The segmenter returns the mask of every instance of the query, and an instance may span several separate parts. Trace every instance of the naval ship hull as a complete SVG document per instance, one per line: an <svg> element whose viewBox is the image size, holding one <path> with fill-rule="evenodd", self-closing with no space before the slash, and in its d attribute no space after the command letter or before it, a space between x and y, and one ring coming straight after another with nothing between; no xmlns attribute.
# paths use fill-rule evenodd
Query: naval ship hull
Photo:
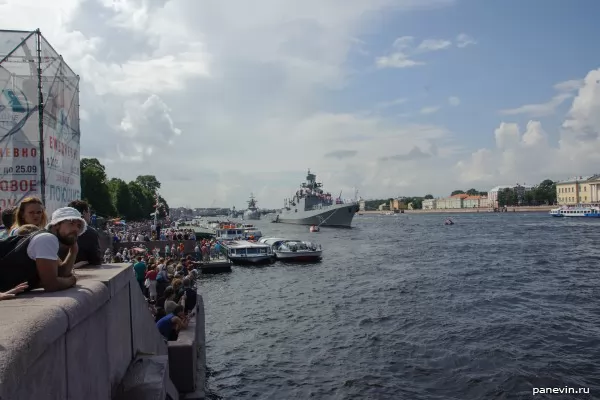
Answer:
<svg viewBox="0 0 600 400"><path fill-rule="evenodd" d="M295 212L292 210L277 214L273 222L303 225L315 225L337 227L351 228L352 219L359 208L358 204L353 203L347 204L333 205L326 208L307 211L301 211Z"/></svg>
<svg viewBox="0 0 600 400"><path fill-rule="evenodd" d="M244 212L242 216L243 220L260 220L260 212L247 210L248 211Z"/></svg>

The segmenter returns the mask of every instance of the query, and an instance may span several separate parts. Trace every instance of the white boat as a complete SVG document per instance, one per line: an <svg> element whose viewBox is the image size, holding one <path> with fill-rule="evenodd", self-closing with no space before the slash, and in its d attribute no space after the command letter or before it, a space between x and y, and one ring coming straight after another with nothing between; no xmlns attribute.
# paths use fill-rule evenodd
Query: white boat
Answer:
<svg viewBox="0 0 600 400"><path fill-rule="evenodd" d="M274 255L271 246L267 244L252 242L244 240L237 240L233 241L228 241L222 243L227 251L227 256L233 263L240 264L259 264L272 262Z"/></svg>
<svg viewBox="0 0 600 400"><path fill-rule="evenodd" d="M570 207L568 206L563 206L559 208L553 209L548 213L554 217L579 217L596 218L600 218L600 207L596 206L585 206L579 205Z"/></svg>
<svg viewBox="0 0 600 400"><path fill-rule="evenodd" d="M293 239L277 238L261 238L259 242L271 246L276 259L280 260L295 261L319 261L322 257L322 250L321 246L310 242Z"/></svg>
<svg viewBox="0 0 600 400"><path fill-rule="evenodd" d="M228 241L246 239L246 233L244 229L240 227L238 227L231 225L227 225L220 227L222 228L215 229L215 239L222 241Z"/></svg>

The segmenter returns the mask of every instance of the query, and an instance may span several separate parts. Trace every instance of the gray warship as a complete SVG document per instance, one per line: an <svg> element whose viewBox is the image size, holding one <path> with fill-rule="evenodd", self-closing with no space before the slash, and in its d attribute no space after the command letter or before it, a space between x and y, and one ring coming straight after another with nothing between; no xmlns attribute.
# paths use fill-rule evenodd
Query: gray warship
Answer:
<svg viewBox="0 0 600 400"><path fill-rule="evenodd" d="M251 194L250 199L248 202L248 208L243 214L243 220L260 220L260 212L258 208L257 209L257 204L255 199L252 193Z"/></svg>
<svg viewBox="0 0 600 400"><path fill-rule="evenodd" d="M342 201L340 197L334 199L330 193L325 193L322 188L322 183L316 182L316 175L308 171L306 182L302 183L300 188L292 198L284 200L284 207L275 217L272 222L305 225L340 227L350 228L354 214L359 211L358 201L346 202Z"/></svg>

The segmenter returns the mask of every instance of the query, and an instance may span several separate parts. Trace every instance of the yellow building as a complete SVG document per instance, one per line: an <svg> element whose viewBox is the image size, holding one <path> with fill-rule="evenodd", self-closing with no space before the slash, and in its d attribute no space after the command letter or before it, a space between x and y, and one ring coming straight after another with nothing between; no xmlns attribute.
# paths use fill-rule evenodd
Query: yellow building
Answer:
<svg viewBox="0 0 600 400"><path fill-rule="evenodd" d="M389 209L393 211L400 210L405 210L407 209L407 205L402 201L398 199L392 199L390 202Z"/></svg>
<svg viewBox="0 0 600 400"><path fill-rule="evenodd" d="M591 197L590 203L594 203L596 204L600 203L600 174L598 174L593 176L588 180L587 184L589 185L590 189L590 199Z"/></svg>
<svg viewBox="0 0 600 400"><path fill-rule="evenodd" d="M593 201L590 183L598 180L597 184L600 184L600 176L595 175L593 176L581 176L562 181L556 183L556 188L557 200L560 205L574 205L584 203L590 203ZM596 190L596 195L599 193Z"/></svg>

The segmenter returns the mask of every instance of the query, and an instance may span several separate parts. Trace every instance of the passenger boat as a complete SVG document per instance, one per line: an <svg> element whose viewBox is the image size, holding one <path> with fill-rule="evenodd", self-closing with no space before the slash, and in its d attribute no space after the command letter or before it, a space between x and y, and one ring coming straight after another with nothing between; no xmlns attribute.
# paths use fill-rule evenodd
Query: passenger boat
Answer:
<svg viewBox="0 0 600 400"><path fill-rule="evenodd" d="M548 213L554 217L581 217L596 218L600 218L600 207L596 206L583 206L579 205L574 207L563 206L559 208L553 209Z"/></svg>
<svg viewBox="0 0 600 400"><path fill-rule="evenodd" d="M246 234L244 229L240 227L236 227L235 225L221 225L221 227L215 230L215 239L222 241L240 240L246 238Z"/></svg>
<svg viewBox="0 0 600 400"><path fill-rule="evenodd" d="M236 240L221 243L227 251L227 256L233 263L240 264L261 264L273 262L274 255L271 246L267 244L252 242L244 240Z"/></svg>
<svg viewBox="0 0 600 400"><path fill-rule="evenodd" d="M288 261L319 261L322 257L322 250L321 246L310 242L293 239L277 238L261 238L259 242L271 246L276 259Z"/></svg>

